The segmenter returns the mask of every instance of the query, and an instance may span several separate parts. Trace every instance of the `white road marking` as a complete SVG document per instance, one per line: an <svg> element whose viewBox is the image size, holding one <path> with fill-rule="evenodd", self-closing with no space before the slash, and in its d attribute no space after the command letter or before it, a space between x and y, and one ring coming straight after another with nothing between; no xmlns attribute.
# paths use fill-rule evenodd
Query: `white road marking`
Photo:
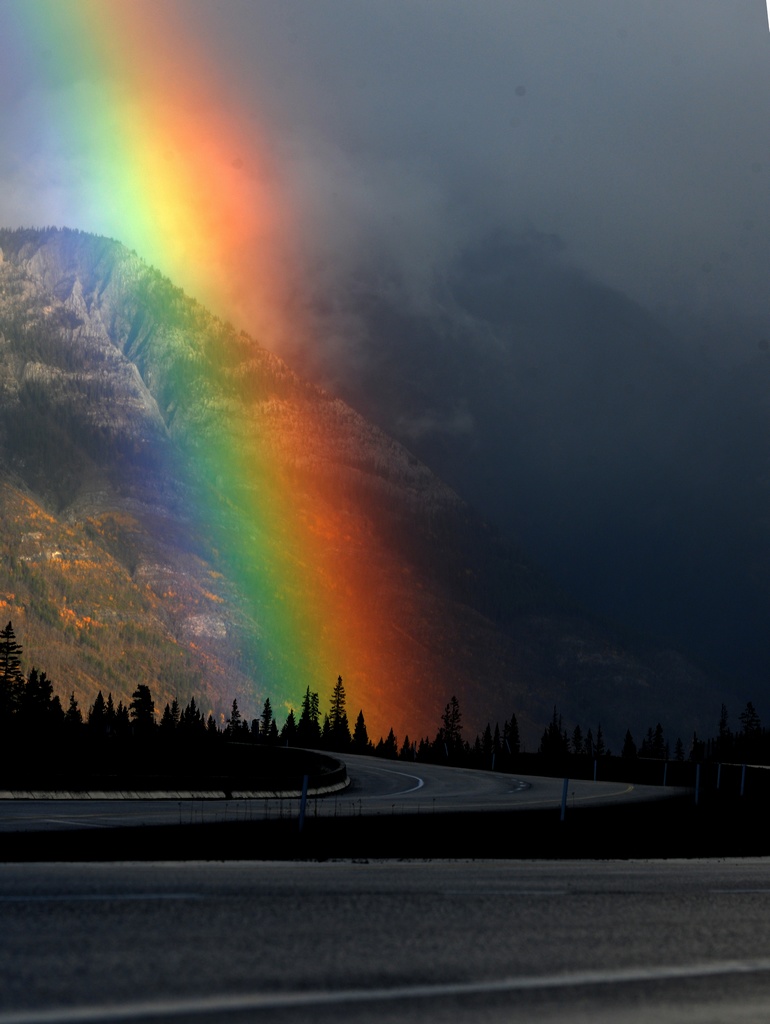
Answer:
<svg viewBox="0 0 770 1024"><path fill-rule="evenodd" d="M85 828L107 828L108 826L102 823L89 822L79 818L48 818L43 820L49 824L60 825L74 825Z"/></svg>
<svg viewBox="0 0 770 1024"><path fill-rule="evenodd" d="M204 895L197 893L150 893L122 894L108 893L106 894L95 894L47 895L43 894L27 895L0 896L0 904L9 903L67 902L140 901L169 900L196 900L205 899Z"/></svg>
<svg viewBox="0 0 770 1024"><path fill-rule="evenodd" d="M376 799L388 799L394 796L400 796L421 789L424 785L424 779L405 772L383 768L379 766L371 766L377 771L384 772L390 774L394 774L401 778L415 779L417 784L408 789L399 791L393 794L386 794Z"/></svg>
<svg viewBox="0 0 770 1024"><path fill-rule="evenodd" d="M453 895L470 895L476 897L493 895L498 896L514 897L519 896L565 896L570 894L568 889L517 889L515 888L492 890L484 888L476 889L452 889L442 890L444 894Z"/></svg>
<svg viewBox="0 0 770 1024"><path fill-rule="evenodd" d="M770 958L742 961L727 961L676 966L640 967L576 972L475 982L396 986L389 988L250 993L170 1000L158 999L127 1004L0 1012L0 1024L88 1024L92 1022L115 1022L148 1018L173 1018L225 1012L266 1010L450 997L656 981L679 980L770 972Z"/></svg>

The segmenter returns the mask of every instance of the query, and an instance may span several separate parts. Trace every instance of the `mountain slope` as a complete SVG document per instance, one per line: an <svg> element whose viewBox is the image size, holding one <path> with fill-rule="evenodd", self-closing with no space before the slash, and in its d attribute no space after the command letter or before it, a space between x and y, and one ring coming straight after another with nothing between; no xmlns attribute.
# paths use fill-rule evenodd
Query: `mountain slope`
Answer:
<svg viewBox="0 0 770 1024"><path fill-rule="evenodd" d="M470 729L517 711L532 736L557 702L568 719L619 729L660 719L679 730L709 685L704 676L673 654L628 646L583 615L536 569L508 547L415 457L340 401L307 383L250 338L217 320L117 243L69 231L0 232L0 415L5 609L33 658L87 704L100 686L126 699L139 679L150 683L158 702L195 693L217 714L224 713L233 697L252 715L267 695L278 709L297 706L307 686L325 696L342 673L353 713L363 706L372 731L434 732L449 695L457 693Z"/></svg>

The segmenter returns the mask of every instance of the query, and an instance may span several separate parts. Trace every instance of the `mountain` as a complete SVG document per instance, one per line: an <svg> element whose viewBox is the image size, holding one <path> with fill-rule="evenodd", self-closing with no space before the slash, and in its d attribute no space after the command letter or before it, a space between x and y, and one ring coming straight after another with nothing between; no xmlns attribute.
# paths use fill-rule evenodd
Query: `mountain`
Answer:
<svg viewBox="0 0 770 1024"><path fill-rule="evenodd" d="M194 696L203 709L223 717L234 697L249 717L269 695L278 715L299 704L307 686L326 699L339 673L344 677L350 713L363 706L371 733L434 734L449 696L459 697L467 733L517 712L530 748L557 704L566 721L602 729L618 745L627 724L639 730L660 720L670 733L708 729L719 710L713 681L674 650L623 636L585 613L406 449L338 399L303 379L249 336L220 321L117 242L68 230L0 230L0 431L2 546L0 557L0 613L12 622L29 658L86 707L100 688L126 701L138 682L148 682L158 703Z"/></svg>
<svg viewBox="0 0 770 1024"><path fill-rule="evenodd" d="M418 291L378 254L338 286L332 302L320 294L312 309L323 340L325 326L335 343L287 353L304 374L328 386L414 452L588 608L660 637L719 669L746 701L768 698L770 592L770 538L764 522L769 505L770 345L757 326L732 313L721 322L700 322L694 314L664 317L572 266L557 237L499 232L481 236L437 269L431 287ZM337 340L345 328L351 342L342 350Z"/></svg>

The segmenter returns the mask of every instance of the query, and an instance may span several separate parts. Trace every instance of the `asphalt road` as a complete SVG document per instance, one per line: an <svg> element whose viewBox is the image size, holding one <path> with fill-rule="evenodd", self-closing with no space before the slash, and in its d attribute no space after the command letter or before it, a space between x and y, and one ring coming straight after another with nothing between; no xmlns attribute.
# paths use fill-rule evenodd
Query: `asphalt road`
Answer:
<svg viewBox="0 0 770 1024"><path fill-rule="evenodd" d="M482 810L527 810L552 806L559 813L564 780L514 776L440 766L387 761L368 757L346 756L351 785L341 793L309 801L308 816L350 816ZM265 818L298 817L299 801L295 799L228 800L0 800L0 832L51 831L160 824L168 825L259 820ZM598 781L570 781L567 808L662 798L676 794L677 790Z"/></svg>
<svg viewBox="0 0 770 1024"><path fill-rule="evenodd" d="M408 1022L593 1022L734 1024L770 1019L770 860L713 862L551 862L193 863L0 866L0 1024L29 1024L116 1021L265 1022L329 1024Z"/></svg>

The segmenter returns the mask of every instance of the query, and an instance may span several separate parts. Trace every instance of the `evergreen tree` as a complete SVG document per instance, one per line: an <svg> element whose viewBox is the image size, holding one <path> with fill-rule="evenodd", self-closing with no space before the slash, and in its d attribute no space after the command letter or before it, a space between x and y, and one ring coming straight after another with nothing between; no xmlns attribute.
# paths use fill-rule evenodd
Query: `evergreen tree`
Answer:
<svg viewBox="0 0 770 1024"><path fill-rule="evenodd" d="M375 753L380 756L392 759L397 759L398 755L398 744L392 726L385 741L381 738L378 743Z"/></svg>
<svg viewBox="0 0 770 1024"><path fill-rule="evenodd" d="M637 748L629 728L626 732L623 747L621 753L622 758L637 758Z"/></svg>
<svg viewBox="0 0 770 1024"><path fill-rule="evenodd" d="M538 752L545 757L554 758L561 758L569 753L569 745L566 732L562 728L562 718L554 705L552 719L544 731Z"/></svg>
<svg viewBox="0 0 770 1024"><path fill-rule="evenodd" d="M103 735L106 731L106 704L101 690L99 690L92 706L89 710L87 722L90 730L98 735Z"/></svg>
<svg viewBox="0 0 770 1024"><path fill-rule="evenodd" d="M640 753L643 758L648 758L653 756L654 735L652 727L650 726L641 744Z"/></svg>
<svg viewBox="0 0 770 1024"><path fill-rule="evenodd" d="M109 692L105 708L105 725L108 735L113 733L115 730L115 725L116 713L111 692Z"/></svg>
<svg viewBox="0 0 770 1024"><path fill-rule="evenodd" d="M324 714L323 724L321 730L321 745L326 749L331 749L331 726L328 714Z"/></svg>
<svg viewBox="0 0 770 1024"><path fill-rule="evenodd" d="M596 750L592 732L593 731L589 728L585 739L584 748L586 755L593 759L596 757Z"/></svg>
<svg viewBox="0 0 770 1024"><path fill-rule="evenodd" d="M288 746L296 745L298 729L293 709L290 709L287 718L281 731L280 738L281 742Z"/></svg>
<svg viewBox="0 0 770 1024"><path fill-rule="evenodd" d="M340 675L333 689L331 700L329 718L330 727L329 734L329 743L333 749L342 752L349 749L351 742L351 738L346 708L346 698L342 679Z"/></svg>
<svg viewBox="0 0 770 1024"><path fill-rule="evenodd" d="M237 699L233 699L231 712L226 731L229 738L234 739L240 738L242 722L242 718L238 706Z"/></svg>
<svg viewBox="0 0 770 1024"><path fill-rule="evenodd" d="M602 731L601 724L598 725L596 740L594 747L594 755L596 759L606 756L608 752L605 746Z"/></svg>
<svg viewBox="0 0 770 1024"><path fill-rule="evenodd" d="M480 744L483 763L485 768L491 768L492 764L493 750L493 737L490 723L488 722L481 738Z"/></svg>
<svg viewBox="0 0 770 1024"><path fill-rule="evenodd" d="M160 722L160 728L163 733L167 735L173 733L176 726L170 704L166 703Z"/></svg>
<svg viewBox="0 0 770 1024"><path fill-rule="evenodd" d="M414 749L407 734L405 737L398 756L400 760L409 761L414 760Z"/></svg>
<svg viewBox="0 0 770 1024"><path fill-rule="evenodd" d="M129 713L129 709L125 706L121 700L118 704L115 714L114 727L116 737L125 737L130 735L131 725Z"/></svg>
<svg viewBox="0 0 770 1024"><path fill-rule="evenodd" d="M579 724L574 727L572 738L572 753L576 755L580 755L584 753L584 746L582 734L582 731Z"/></svg>
<svg viewBox="0 0 770 1024"><path fill-rule="evenodd" d="M155 726L155 707L149 687L145 684L139 684L132 695L132 700L129 706L130 716L133 722L134 728L138 735L148 735Z"/></svg>
<svg viewBox="0 0 770 1024"><path fill-rule="evenodd" d="M365 754L369 752L371 746L364 718L363 710L360 710L357 717L352 738L352 745L354 752L361 754Z"/></svg>
<svg viewBox="0 0 770 1024"><path fill-rule="evenodd" d="M300 718L297 724L297 742L300 746L311 747L320 745L321 735L320 716L318 694L311 691L308 685L302 703Z"/></svg>
<svg viewBox="0 0 770 1024"><path fill-rule="evenodd" d="M521 744L517 718L514 712L511 716L510 721L505 723L503 737L508 747L510 754L515 757L520 753Z"/></svg>
<svg viewBox="0 0 770 1024"><path fill-rule="evenodd" d="M36 669L32 668L20 693L17 715L22 728L28 735L41 739L49 737L63 721L63 714L58 697L54 697L52 685L45 672L38 673Z"/></svg>
<svg viewBox="0 0 770 1024"><path fill-rule="evenodd" d="M271 727L274 720L270 698L268 696L265 700L261 717L261 725L260 732L263 740L267 740L271 733Z"/></svg>
<svg viewBox="0 0 770 1024"><path fill-rule="evenodd" d="M732 754L734 745L734 739L731 731L729 727L729 718L727 706L722 702L720 713L717 735L712 745L712 755L718 760L729 759Z"/></svg>
<svg viewBox="0 0 770 1024"><path fill-rule="evenodd" d="M667 751L662 725L659 721L654 730L652 746L652 752L651 756L658 759L666 759Z"/></svg>
<svg viewBox="0 0 770 1024"><path fill-rule="evenodd" d="M446 747L450 757L458 755L462 750L461 723L462 717L458 700L454 694L448 702L442 715L442 726L437 737Z"/></svg>
<svg viewBox="0 0 770 1024"><path fill-rule="evenodd" d="M697 732L694 732L689 757L690 761L701 761L704 759L705 749L705 744L698 739Z"/></svg>
<svg viewBox="0 0 770 1024"><path fill-rule="evenodd" d="M186 735L201 735L207 728L206 722L196 704L194 697L191 697L189 703L181 713L179 725L180 731Z"/></svg>
<svg viewBox="0 0 770 1024"><path fill-rule="evenodd" d="M743 735L747 737L753 736L761 731L761 720L752 702L749 701L744 710L739 717L739 721L741 722Z"/></svg>
<svg viewBox="0 0 770 1024"><path fill-rule="evenodd" d="M83 721L81 712L73 690L70 697L68 709L65 714L64 725L69 732L76 733L80 731Z"/></svg>
<svg viewBox="0 0 770 1024"><path fill-rule="evenodd" d="M6 627L0 631L0 720L7 719L16 709L20 700L23 681L20 658L23 652L21 645L17 643L11 621L9 621Z"/></svg>

